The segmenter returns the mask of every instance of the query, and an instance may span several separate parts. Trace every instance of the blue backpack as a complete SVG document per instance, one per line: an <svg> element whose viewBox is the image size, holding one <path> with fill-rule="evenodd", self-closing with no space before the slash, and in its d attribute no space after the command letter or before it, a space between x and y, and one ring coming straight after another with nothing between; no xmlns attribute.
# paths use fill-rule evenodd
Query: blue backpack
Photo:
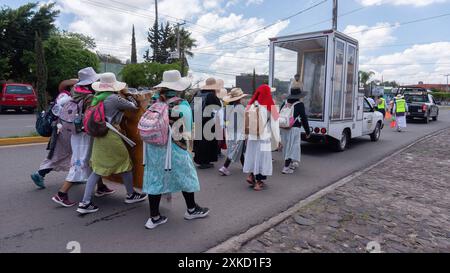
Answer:
<svg viewBox="0 0 450 273"><path fill-rule="evenodd" d="M36 131L40 136L45 137L50 137L52 134L53 130L55 126L55 121L59 118L53 114L52 109L55 103L51 103L48 107L46 111L42 111L37 117L35 127Z"/></svg>

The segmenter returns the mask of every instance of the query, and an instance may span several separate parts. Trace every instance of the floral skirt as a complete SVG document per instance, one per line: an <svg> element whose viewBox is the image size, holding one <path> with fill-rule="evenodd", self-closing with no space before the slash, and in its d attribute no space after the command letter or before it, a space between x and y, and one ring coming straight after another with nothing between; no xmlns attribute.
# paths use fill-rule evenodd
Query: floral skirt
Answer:
<svg viewBox="0 0 450 273"><path fill-rule="evenodd" d="M172 163L172 171L165 171L165 159L168 147L145 144L145 164L143 186L143 192L152 195L157 195L170 193L174 193L182 191L187 192L198 192L200 188L198 177L192 158L191 154L174 143L172 143L171 157Z"/></svg>
<svg viewBox="0 0 450 273"><path fill-rule="evenodd" d="M91 155L92 145L93 140L91 136L90 136L85 133L80 133L78 134L72 135L71 140L72 153L71 164L69 172L66 178L66 181L71 182L86 182L89 176L93 172L89 164Z"/></svg>

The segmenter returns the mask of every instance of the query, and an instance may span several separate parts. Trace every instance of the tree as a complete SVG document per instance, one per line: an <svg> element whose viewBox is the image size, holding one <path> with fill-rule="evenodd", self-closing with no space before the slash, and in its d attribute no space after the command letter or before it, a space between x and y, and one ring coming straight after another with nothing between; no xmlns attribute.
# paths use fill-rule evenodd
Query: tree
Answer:
<svg viewBox="0 0 450 273"><path fill-rule="evenodd" d="M155 23L152 28L149 29L147 39L150 44L150 48L152 49L152 54L151 58L148 53L147 56L147 61L156 62L162 62L160 55L159 56L160 50L160 35L159 37L160 31L159 26L157 21L155 21Z"/></svg>
<svg viewBox="0 0 450 273"><path fill-rule="evenodd" d="M118 58L114 56L109 54L105 54L97 51L97 55L101 63L102 62L103 62L115 64L123 64L123 62Z"/></svg>
<svg viewBox="0 0 450 273"><path fill-rule="evenodd" d="M167 64L162 64L154 62L144 62L146 63L134 64L130 64L125 66L121 72L122 77L123 81L127 83L131 87L136 87L134 88L143 87L153 87L161 82L164 71L171 70L181 70L179 63Z"/></svg>
<svg viewBox="0 0 450 273"><path fill-rule="evenodd" d="M375 74L375 73L371 71L369 72L363 71L359 71L359 75L360 83L362 83L365 89L368 86L370 78Z"/></svg>
<svg viewBox="0 0 450 273"><path fill-rule="evenodd" d="M132 31L132 41L131 58L131 62L132 64L136 64L137 62L137 54L136 47L135 30L135 29L133 24Z"/></svg>
<svg viewBox="0 0 450 273"><path fill-rule="evenodd" d="M59 11L54 10L55 3L51 3L38 6L38 3L29 3L14 9L2 7L0 11L0 47L2 52L1 63L8 62L9 72L7 76L18 81L26 81L30 82L36 77L30 74L30 66L35 66L35 63L28 63L23 61L30 60L29 56L35 53L35 34L37 31L44 42L50 35L56 29L54 23Z"/></svg>
<svg viewBox="0 0 450 273"><path fill-rule="evenodd" d="M38 112L43 111L47 106L47 86L48 74L45 55L43 43L41 38L38 32L36 30L35 37L35 45L36 67L36 86L38 101Z"/></svg>
<svg viewBox="0 0 450 273"><path fill-rule="evenodd" d="M77 77L77 72L81 69L87 67L92 67L97 70L99 66L99 57L88 49L84 40L82 40L76 36L62 33L54 33L48 40L44 42L45 51L49 77L47 83L48 89L51 94L56 94L59 83L63 80Z"/></svg>

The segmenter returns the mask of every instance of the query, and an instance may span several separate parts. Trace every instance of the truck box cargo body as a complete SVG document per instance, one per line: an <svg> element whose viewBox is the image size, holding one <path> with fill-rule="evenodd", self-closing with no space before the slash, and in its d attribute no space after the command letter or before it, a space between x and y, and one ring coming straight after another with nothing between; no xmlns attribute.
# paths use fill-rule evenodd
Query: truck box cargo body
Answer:
<svg viewBox="0 0 450 273"><path fill-rule="evenodd" d="M358 92L358 41L339 32L331 30L281 37L271 39L270 50L269 84L276 89L275 96L279 102L289 94L291 82L295 75L299 74L306 97L304 98L305 108L309 118L309 124L313 131L313 137L320 137L342 146L337 150L344 150L350 138L373 134L377 135L377 141L383 125L383 116L373 108L363 95Z"/></svg>

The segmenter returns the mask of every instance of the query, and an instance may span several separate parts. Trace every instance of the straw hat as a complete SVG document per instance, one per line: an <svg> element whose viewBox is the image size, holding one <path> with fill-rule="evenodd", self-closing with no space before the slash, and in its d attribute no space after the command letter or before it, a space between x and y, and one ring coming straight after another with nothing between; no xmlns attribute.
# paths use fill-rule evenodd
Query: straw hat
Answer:
<svg viewBox="0 0 450 273"><path fill-rule="evenodd" d="M205 83L206 84L199 89L203 90L220 90L222 88L218 82L215 78L208 78Z"/></svg>
<svg viewBox="0 0 450 273"><path fill-rule="evenodd" d="M249 95L245 94L244 93L241 88L233 88L228 95L223 98L223 101L228 103L239 100Z"/></svg>
<svg viewBox="0 0 450 273"><path fill-rule="evenodd" d="M170 71L165 71L163 74L163 81L158 85L154 87L157 88L167 88L172 90L181 92L187 89L191 86L191 82L188 78L184 77L181 77L180 71L176 70L168 70Z"/></svg>
<svg viewBox="0 0 450 273"><path fill-rule="evenodd" d="M79 80L77 84L75 85L79 86L83 86L90 85L95 82L99 80L99 76L92 67L82 68L78 73L78 78Z"/></svg>
<svg viewBox="0 0 450 273"><path fill-rule="evenodd" d="M95 82L92 84L92 88L97 92L118 92L126 88L126 83L117 81L114 73L107 72L100 75L100 80L99 82Z"/></svg>
<svg viewBox="0 0 450 273"><path fill-rule="evenodd" d="M78 80L79 79L68 79L70 80L65 80L60 83L58 87L58 91L61 92L62 92L66 91L72 87L77 84Z"/></svg>

